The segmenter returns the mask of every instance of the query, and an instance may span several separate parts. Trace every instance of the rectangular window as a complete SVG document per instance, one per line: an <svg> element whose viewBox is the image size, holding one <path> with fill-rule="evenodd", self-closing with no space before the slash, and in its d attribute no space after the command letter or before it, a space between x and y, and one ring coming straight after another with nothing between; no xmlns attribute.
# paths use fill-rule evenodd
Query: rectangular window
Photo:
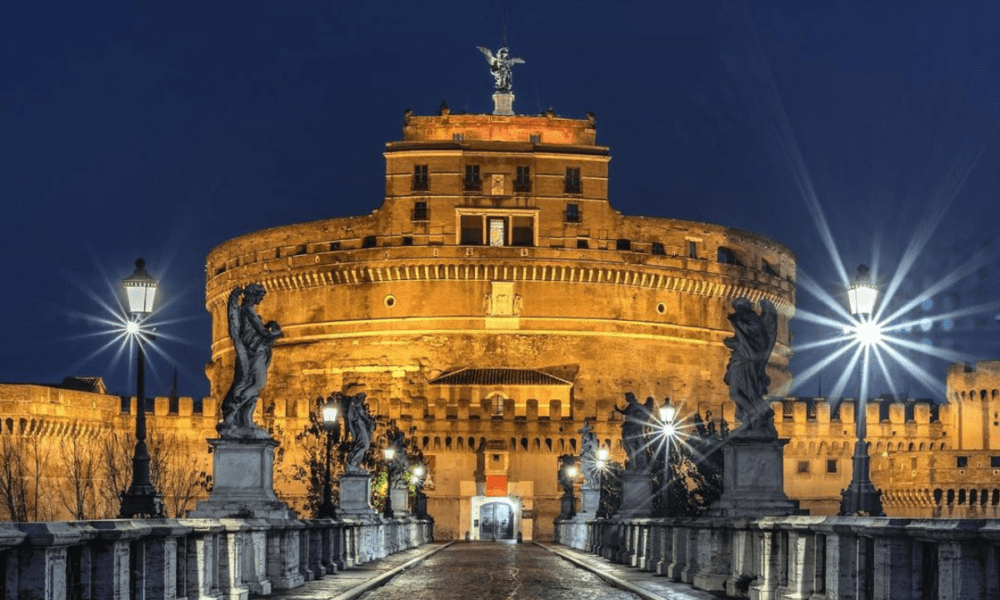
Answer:
<svg viewBox="0 0 1000 600"><path fill-rule="evenodd" d="M428 221L428 210L426 201L418 201L414 203L414 207L412 217L413 221Z"/></svg>
<svg viewBox="0 0 1000 600"><path fill-rule="evenodd" d="M774 276L779 276L779 274L775 268L766 260L763 260L762 263L763 270L768 274Z"/></svg>
<svg viewBox="0 0 1000 600"><path fill-rule="evenodd" d="M481 191L482 185L480 174L480 165L466 165L465 170L465 177L463 181L465 191Z"/></svg>
<svg viewBox="0 0 1000 600"><path fill-rule="evenodd" d="M577 248L580 249L587 249L589 248L589 244L587 239L578 238L577 241Z"/></svg>
<svg viewBox="0 0 1000 600"><path fill-rule="evenodd" d="M651 248L651 253L654 255L665 255L665 249L663 243L653 242Z"/></svg>
<svg viewBox="0 0 1000 600"><path fill-rule="evenodd" d="M566 167L565 186L565 193L570 193L577 194L582 193L582 185L580 172L580 168L576 167Z"/></svg>
<svg viewBox="0 0 1000 600"><path fill-rule="evenodd" d="M837 473L837 460L833 459L827 459L827 473Z"/></svg>
<svg viewBox="0 0 1000 600"><path fill-rule="evenodd" d="M797 474L808 474L810 465L809 461L798 461L797 466Z"/></svg>
<svg viewBox="0 0 1000 600"><path fill-rule="evenodd" d="M688 254L689 258L698 258L697 253L697 243L694 241L688 241Z"/></svg>
<svg viewBox="0 0 1000 600"><path fill-rule="evenodd" d="M958 468L966 468L968 465L968 456L956 456L956 463Z"/></svg>
<svg viewBox="0 0 1000 600"><path fill-rule="evenodd" d="M534 246L534 238L533 231L534 219L531 217L513 217L511 220L511 245L516 246Z"/></svg>
<svg viewBox="0 0 1000 600"><path fill-rule="evenodd" d="M460 245L483 245L484 241L483 234L483 217L479 215L463 215L461 218L461 230Z"/></svg>
<svg viewBox="0 0 1000 600"><path fill-rule="evenodd" d="M516 166L516 177L514 183L514 191L523 193L530 192L531 190L530 167L526 166Z"/></svg>
<svg viewBox="0 0 1000 600"><path fill-rule="evenodd" d="M565 214L566 222L575 223L580 222L579 204L566 204L566 212Z"/></svg>
<svg viewBox="0 0 1000 600"><path fill-rule="evenodd" d="M424 191L428 190L428 165L415 165L411 189L414 191Z"/></svg>
<svg viewBox="0 0 1000 600"><path fill-rule="evenodd" d="M336 251L341 249L341 244L340 240L335 242L331 242L330 245L330 250L332 251Z"/></svg>
<svg viewBox="0 0 1000 600"><path fill-rule="evenodd" d="M364 236L362 243L362 248L371 248L377 246L377 240L376 236Z"/></svg>
<svg viewBox="0 0 1000 600"><path fill-rule="evenodd" d="M616 242L616 250L627 251L631 250L631 244L630 240L626 239L617 239Z"/></svg>
<svg viewBox="0 0 1000 600"><path fill-rule="evenodd" d="M489 218L489 245L491 246L498 247L506 245L506 219L502 218Z"/></svg>
<svg viewBox="0 0 1000 600"><path fill-rule="evenodd" d="M453 133L452 138L453 142L459 142L464 141L464 134L462 133Z"/></svg>
<svg viewBox="0 0 1000 600"><path fill-rule="evenodd" d="M541 142L541 135L539 134L533 134L529 136L530 143L535 144L540 144Z"/></svg>
<svg viewBox="0 0 1000 600"><path fill-rule="evenodd" d="M994 468L1000 468L1000 456L991 456L991 467Z"/></svg>
<svg viewBox="0 0 1000 600"><path fill-rule="evenodd" d="M409 236L405 236L403 237L402 238L401 245L404 246L413 246L413 237Z"/></svg>

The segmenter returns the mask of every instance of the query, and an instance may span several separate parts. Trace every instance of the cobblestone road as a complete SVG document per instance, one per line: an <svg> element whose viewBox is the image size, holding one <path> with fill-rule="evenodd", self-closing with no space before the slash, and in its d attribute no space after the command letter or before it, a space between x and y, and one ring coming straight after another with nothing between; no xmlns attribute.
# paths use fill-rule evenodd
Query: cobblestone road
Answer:
<svg viewBox="0 0 1000 600"><path fill-rule="evenodd" d="M580 600L639 600L638 596L611 587L596 576L533 544L483 543L470 542L454 544L411 569L396 576L385 585L361 596L361 600L448 600L452 599L503 600L509 599Z"/></svg>

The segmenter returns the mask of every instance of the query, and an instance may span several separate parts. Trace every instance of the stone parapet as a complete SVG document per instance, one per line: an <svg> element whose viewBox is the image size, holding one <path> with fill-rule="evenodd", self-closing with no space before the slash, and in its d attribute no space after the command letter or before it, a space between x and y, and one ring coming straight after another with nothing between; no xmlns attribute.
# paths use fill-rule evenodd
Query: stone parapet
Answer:
<svg viewBox="0 0 1000 600"><path fill-rule="evenodd" d="M740 598L763 599L855 600L933 598L944 600L985 600L1000 597L1000 525L996 520L912 519L841 517L788 516L745 519L578 519L556 520L556 542L691 584L696 588Z"/></svg>
<svg viewBox="0 0 1000 600"><path fill-rule="evenodd" d="M381 557L430 542L433 538L432 522L411 518L364 523L325 519L308 521L267 519L148 519L0 524L0 565L4 565L3 598L33 598L59 600L81 591L84 597L118 598L139 597L149 600L173 600L179 598L224 598L236 600L270 595L272 591L300 587L305 580L322 578L345 566L354 566L367 559L344 556L359 535L368 541L364 557Z"/></svg>

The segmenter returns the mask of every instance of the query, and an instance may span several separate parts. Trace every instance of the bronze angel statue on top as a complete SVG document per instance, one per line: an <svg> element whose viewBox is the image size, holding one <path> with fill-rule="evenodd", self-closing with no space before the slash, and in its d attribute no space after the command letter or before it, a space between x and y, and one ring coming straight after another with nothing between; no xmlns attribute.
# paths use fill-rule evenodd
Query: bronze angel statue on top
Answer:
<svg viewBox="0 0 1000 600"><path fill-rule="evenodd" d="M487 61L490 65L495 81L495 91L503 93L508 93L512 92L512 71L511 67L516 64L525 64L524 60L520 58L510 58L508 48L503 47L498 50L495 57L488 48L481 46L476 47L483 53Z"/></svg>
<svg viewBox="0 0 1000 600"><path fill-rule="evenodd" d="M236 360L233 382L222 403L222 420L216 428L222 438L269 439L269 434L253 423L253 414L260 394L266 383L267 372L272 356L272 348L275 342L282 334L280 327L274 320L264 323L255 308L264 298L266 291L262 285L254 283L243 288L237 287L230 292L227 307L229 334L235 348ZM238 302L242 294L242 303Z"/></svg>

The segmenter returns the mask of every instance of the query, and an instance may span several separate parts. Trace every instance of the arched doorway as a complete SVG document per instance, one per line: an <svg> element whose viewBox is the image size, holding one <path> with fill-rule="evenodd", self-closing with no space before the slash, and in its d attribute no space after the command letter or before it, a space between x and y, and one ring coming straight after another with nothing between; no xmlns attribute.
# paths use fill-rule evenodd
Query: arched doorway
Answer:
<svg viewBox="0 0 1000 600"><path fill-rule="evenodd" d="M496 539L514 539L514 516L511 505L506 502L489 502L480 506L479 517L479 539L483 540Z"/></svg>

